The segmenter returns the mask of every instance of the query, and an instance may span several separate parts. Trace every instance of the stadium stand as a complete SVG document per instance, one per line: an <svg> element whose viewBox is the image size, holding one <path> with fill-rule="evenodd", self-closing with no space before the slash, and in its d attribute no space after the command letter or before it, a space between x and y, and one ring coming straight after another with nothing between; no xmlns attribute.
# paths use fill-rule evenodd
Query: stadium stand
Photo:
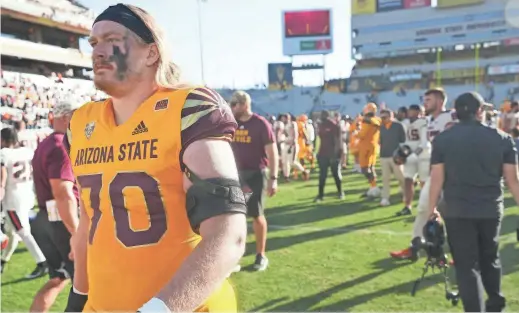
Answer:
<svg viewBox="0 0 519 313"><path fill-rule="evenodd" d="M376 36L369 37L371 28L365 25L365 15L353 15L353 52L368 51L363 57L358 59L350 78L339 78L346 81L346 89L333 88L328 85L317 87L295 87L280 91L256 88L247 90L253 99L254 110L264 115L273 115L283 112L296 114L309 113L326 109L339 111L344 114L356 115L367 101L373 101L394 109L401 106L420 102L424 90L438 84L438 75L442 76L441 83L451 100L469 88L477 90L497 106L505 100L512 100L518 96L519 66L517 59L518 41L513 38L482 44L478 59L474 59L474 45L466 45L461 50L455 41L442 52L440 66L438 62L438 53L435 49L415 50L413 54L396 50L391 53L375 55L358 43L368 42L372 44L382 40ZM103 98L102 93L96 91L89 77L91 67L90 56L79 51L78 38L87 35L95 13L74 1L57 1L43 0L39 1L17 0L6 3L2 10L2 61L4 70L2 74L2 105L23 110L30 116L32 107L50 109L59 98L70 97L82 101ZM441 14L446 15L449 20L456 21L457 14L469 12L478 18L478 13L495 4L493 0L489 0L486 4L468 8L447 10ZM387 25L395 24L401 11L379 13ZM433 20L438 13L429 7L414 9L430 12ZM228 99L234 90L230 89L220 89L221 94Z"/></svg>

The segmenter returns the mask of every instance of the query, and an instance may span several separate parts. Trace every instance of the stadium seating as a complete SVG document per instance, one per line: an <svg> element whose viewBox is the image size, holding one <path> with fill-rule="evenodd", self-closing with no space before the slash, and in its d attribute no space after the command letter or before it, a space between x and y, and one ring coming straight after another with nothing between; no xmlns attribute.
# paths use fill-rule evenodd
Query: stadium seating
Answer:
<svg viewBox="0 0 519 313"><path fill-rule="evenodd" d="M393 91L385 91L377 94L359 93L351 93L345 94L328 92L319 87L296 87L286 91L272 91L264 89L254 89L248 90L253 100L254 111L264 115L269 114L274 115L283 112L290 112L296 115L326 109L339 111L343 114L355 115L360 112L364 104L368 101L374 101L380 104L384 103L387 108L396 109L401 106L420 103L424 90L406 90L405 94L397 93ZM90 80L63 78L56 82L58 78L50 78L40 75L19 73L4 71L3 75L4 85L2 91L2 97L23 98L25 101L27 90L24 89L23 94L18 94L21 86L36 86L36 92L41 101L37 101L31 106L51 108L54 103L60 99L71 99L75 101L84 102L101 99L105 97L103 93L96 90ZM452 100L468 89L477 90L486 98L490 98L490 92L487 86L481 84L477 86L471 85L443 86L450 98L448 106L452 106ZM493 102L498 105L506 99L513 97L517 84L512 82L505 84L494 84L493 89ZM219 91L225 99L229 99L234 90L228 89L220 89ZM15 101L15 107L23 107L24 101ZM52 97L47 101L42 101L48 97Z"/></svg>

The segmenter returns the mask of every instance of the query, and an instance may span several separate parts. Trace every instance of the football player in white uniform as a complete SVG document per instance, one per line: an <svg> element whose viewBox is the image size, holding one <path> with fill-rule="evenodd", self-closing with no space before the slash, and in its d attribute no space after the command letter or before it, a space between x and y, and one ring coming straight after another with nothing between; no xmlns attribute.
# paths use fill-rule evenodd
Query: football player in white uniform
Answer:
<svg viewBox="0 0 519 313"><path fill-rule="evenodd" d="M6 264L10 259L16 248L21 237L28 250L35 260L37 265L33 272L26 276L30 279L42 276L46 274L48 270L45 257L31 233L29 221L29 214L35 203L35 196L33 183L31 162L34 153L31 149L19 146L16 129L8 128L1 129L1 148L0 152L1 156L2 187L5 191L2 201L2 206L6 211L6 231L9 241L6 249L2 251L1 266L1 271L3 272Z"/></svg>
<svg viewBox="0 0 519 313"><path fill-rule="evenodd" d="M508 133L510 133L513 129L518 127L519 125L519 102L515 101L510 103L510 110L509 112L504 114L503 119L503 130Z"/></svg>
<svg viewBox="0 0 519 313"><path fill-rule="evenodd" d="M39 143L46 137L54 131L50 128L34 129L26 129L25 122L23 121L19 121L14 123L14 128L17 132L18 140L21 146L29 148L34 151Z"/></svg>
<svg viewBox="0 0 519 313"><path fill-rule="evenodd" d="M299 152L298 135L298 129L297 122L292 119L290 115L287 115L287 117L284 128L286 137L281 151L282 169L283 174L286 182L290 180L290 175L292 168L294 168L301 173L306 171L297 158Z"/></svg>
<svg viewBox="0 0 519 313"><path fill-rule="evenodd" d="M427 127L428 138L431 143L434 137L457 122L455 111L445 111L445 105L447 100L447 96L443 90L439 89L429 89L424 96L424 104L428 120ZM410 247L399 251L391 252L390 254L393 258L417 260L418 255L418 243L423 235L423 229L429 218L429 193L430 177L428 177L421 189L418 204L416 216L414 221L412 238Z"/></svg>
<svg viewBox="0 0 519 313"><path fill-rule="evenodd" d="M402 122L406 129L406 142L403 144L410 147L412 152L405 161L403 174L405 178L404 203L404 208L396 214L399 216L411 214L412 202L414 195L414 183L418 175L422 187L429 176L430 164L430 143L427 134L427 120L423 115L422 107L416 104L410 106L408 110L408 118Z"/></svg>

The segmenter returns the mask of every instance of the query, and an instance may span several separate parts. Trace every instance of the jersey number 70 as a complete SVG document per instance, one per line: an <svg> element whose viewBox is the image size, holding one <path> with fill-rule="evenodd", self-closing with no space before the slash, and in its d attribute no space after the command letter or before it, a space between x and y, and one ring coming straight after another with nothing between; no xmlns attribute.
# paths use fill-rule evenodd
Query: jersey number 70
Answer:
<svg viewBox="0 0 519 313"><path fill-rule="evenodd" d="M144 172L124 172L122 173L117 173L108 186L110 200L116 228L115 235L120 242L127 247L134 247L150 245L158 242L166 232L167 228L167 224L164 204L161 196L158 182L152 177ZM148 229L139 231L132 230L130 223L129 211L126 206L123 192L126 187L137 187L142 190L149 217L150 225ZM90 175L78 176L78 182L82 189L90 189L90 204L93 210L93 215L91 221L89 236L89 243L92 244L99 221L102 217L102 213L100 209L100 192L102 188L103 180L102 174L94 174Z"/></svg>

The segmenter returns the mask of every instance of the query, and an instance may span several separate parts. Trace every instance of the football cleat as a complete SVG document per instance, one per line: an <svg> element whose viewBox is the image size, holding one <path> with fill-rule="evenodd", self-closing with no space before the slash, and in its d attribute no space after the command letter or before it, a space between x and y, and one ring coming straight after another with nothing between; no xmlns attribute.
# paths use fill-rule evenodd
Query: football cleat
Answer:
<svg viewBox="0 0 519 313"><path fill-rule="evenodd" d="M37 264L36 268L29 274L24 278L29 279L33 279L44 276L45 275L48 273L48 267L46 263L44 262L40 262L42 263Z"/></svg>
<svg viewBox="0 0 519 313"><path fill-rule="evenodd" d="M381 206L389 206L391 205L388 199L382 199L380 203Z"/></svg>
<svg viewBox="0 0 519 313"><path fill-rule="evenodd" d="M255 262L253 266L254 270L259 271L263 271L267 269L269 262L268 258L267 257L257 253Z"/></svg>
<svg viewBox="0 0 519 313"><path fill-rule="evenodd" d="M390 256L395 259L405 260L409 260L416 261L418 256L417 257L417 253L411 248L407 248L399 251L390 252Z"/></svg>
<svg viewBox="0 0 519 313"><path fill-rule="evenodd" d="M371 187L366 193L368 197L372 197L375 198L380 196L381 192L380 188L378 187Z"/></svg>
<svg viewBox="0 0 519 313"><path fill-rule="evenodd" d="M402 210L396 213L396 216L402 216L411 215L412 213L411 209L408 207L404 207Z"/></svg>

